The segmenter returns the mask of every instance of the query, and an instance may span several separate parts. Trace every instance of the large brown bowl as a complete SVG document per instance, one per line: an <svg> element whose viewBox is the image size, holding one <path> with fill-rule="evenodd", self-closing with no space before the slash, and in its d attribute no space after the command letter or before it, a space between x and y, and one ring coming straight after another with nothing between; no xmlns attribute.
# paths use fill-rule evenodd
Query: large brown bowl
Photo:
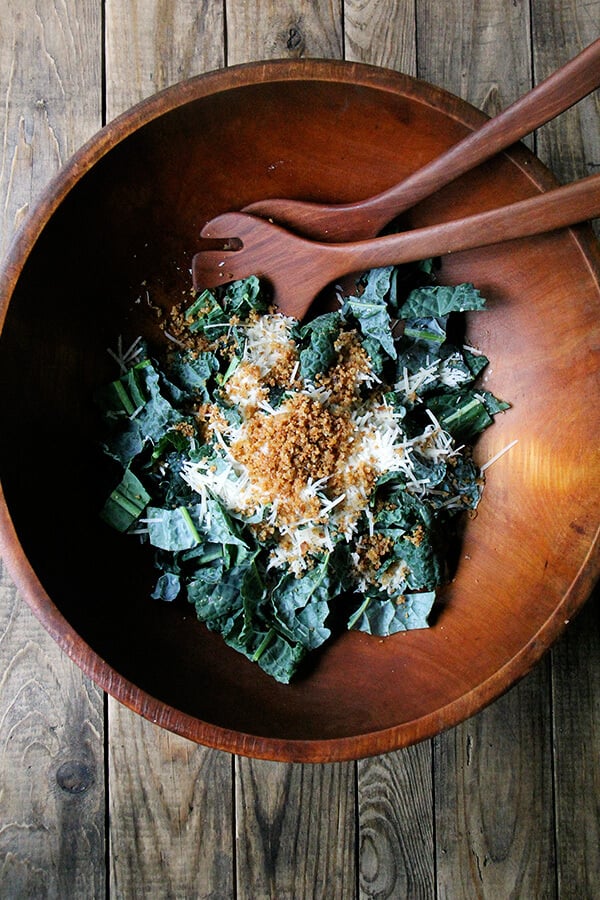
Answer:
<svg viewBox="0 0 600 900"><path fill-rule="evenodd" d="M383 640L356 633L343 635L318 656L310 673L290 686L279 685L196 623L192 606L148 599L155 574L146 548L111 531L96 517L106 489L98 446L98 422L91 398L96 387L117 374L106 347L157 333L156 308L184 302L190 289L189 267L201 227L210 216L269 195L333 201L351 200L379 191L408 174L483 122L483 114L446 92L397 73L339 61L256 63L199 77L156 95L114 121L80 151L49 186L12 245L1 276L0 401L1 551L27 602L58 643L101 687L150 720L201 743L242 754L279 760L332 761L377 754L414 743L461 721L496 698L534 665L585 601L599 572L598 537L600 422L598 349L600 341L599 253L587 227L457 255L444 261L443 276L448 282L473 281L489 299L489 310L468 320L468 339L492 358L485 386L513 405L480 440L477 457L484 462L514 440L519 442L490 467L478 516L467 521L455 577L443 592L433 628ZM518 147L444 189L410 215L411 224L452 217L533 195L554 184L552 176L526 148Z"/></svg>

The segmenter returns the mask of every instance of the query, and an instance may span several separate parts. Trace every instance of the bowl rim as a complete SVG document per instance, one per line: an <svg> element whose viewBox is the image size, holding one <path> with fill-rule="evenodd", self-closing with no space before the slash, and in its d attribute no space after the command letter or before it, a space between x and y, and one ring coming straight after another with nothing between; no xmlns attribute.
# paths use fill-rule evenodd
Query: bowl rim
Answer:
<svg viewBox="0 0 600 900"><path fill-rule="evenodd" d="M11 576L34 614L63 651L104 691L149 721L207 747L245 756L282 762L324 763L353 760L394 751L434 736L462 722L498 698L532 669L583 605L600 577L600 525L593 538L586 556L562 600L521 650L488 678L448 704L424 716L385 729L330 739L289 739L244 733L203 721L156 698L121 675L82 639L45 591L21 547L0 482L0 553ZM163 115L207 96L251 86L282 81L336 82L373 88L395 94L407 93L418 103L426 92L428 105L474 129L489 117L466 101L444 89L407 74L377 66L341 60L313 59L252 62L212 71L181 81L133 105L101 128L74 153L47 184L16 230L0 267L0 334L11 298L23 268L42 231L66 196L98 161L137 130ZM540 160L521 144L507 152L540 191L557 184L556 179ZM600 282L600 248L588 224L570 229L596 282Z"/></svg>

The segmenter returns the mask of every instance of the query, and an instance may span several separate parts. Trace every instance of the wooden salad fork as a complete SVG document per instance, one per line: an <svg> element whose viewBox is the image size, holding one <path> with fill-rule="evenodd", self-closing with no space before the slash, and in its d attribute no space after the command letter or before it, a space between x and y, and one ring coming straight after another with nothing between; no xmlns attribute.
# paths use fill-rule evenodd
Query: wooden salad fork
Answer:
<svg viewBox="0 0 600 900"><path fill-rule="evenodd" d="M306 236L327 242L358 240L373 237L397 216L455 179L506 148L566 110L600 85L600 39L597 39L579 54L510 106L436 158L397 184L374 196L352 203L330 205L286 199L262 199L243 208L244 212L272 220Z"/></svg>
<svg viewBox="0 0 600 900"><path fill-rule="evenodd" d="M331 243L313 241L246 213L226 213L214 219L202 232L203 237L225 241L241 249L200 250L191 261L194 290L211 288L253 275L266 279L273 289L273 301L281 313L301 319L305 316L315 297L325 286L347 274L381 266L411 262L543 233L600 216L600 173L531 198L452 221L431 225L402 233L355 242Z"/></svg>

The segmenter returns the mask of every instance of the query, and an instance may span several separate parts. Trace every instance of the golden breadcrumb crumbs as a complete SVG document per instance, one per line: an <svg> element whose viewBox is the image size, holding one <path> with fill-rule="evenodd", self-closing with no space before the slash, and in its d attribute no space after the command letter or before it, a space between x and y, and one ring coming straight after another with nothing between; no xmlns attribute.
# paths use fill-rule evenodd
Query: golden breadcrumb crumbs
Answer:
<svg viewBox="0 0 600 900"><path fill-rule="evenodd" d="M181 421L173 425L173 430L179 432L188 437L192 438L196 435L196 430L191 422Z"/></svg>
<svg viewBox="0 0 600 900"><path fill-rule="evenodd" d="M242 436L232 444L230 450L235 459L244 465L251 480L268 495L278 498L278 518L280 522L289 523L304 519L318 517L320 506L318 498L305 492L307 484L329 476L343 461L347 453L352 425L348 416L335 413L307 395L295 394L276 415L256 414L246 424Z"/></svg>
<svg viewBox="0 0 600 900"><path fill-rule="evenodd" d="M378 533L371 535L362 535L357 543L356 549L358 557L357 569L363 574L372 576L376 573L392 550L394 545L393 541L390 537Z"/></svg>
<svg viewBox="0 0 600 900"><path fill-rule="evenodd" d="M277 387L290 389L294 386L299 387L299 381L292 378L295 369L297 369L298 357L297 349L294 344L290 342L290 344L284 347L280 352L277 360L273 366L264 378L264 382L267 387Z"/></svg>
<svg viewBox="0 0 600 900"><path fill-rule="evenodd" d="M335 363L330 367L326 373L318 374L315 380L316 384L331 392L329 399L330 405L347 407L356 402L359 388L361 382L360 376L370 371L370 359L361 344L360 339L356 331L341 332L334 345L337 356Z"/></svg>
<svg viewBox="0 0 600 900"><path fill-rule="evenodd" d="M417 525L410 534L405 534L404 539L408 541L417 547L420 546L423 541L425 536L425 532L423 526Z"/></svg>

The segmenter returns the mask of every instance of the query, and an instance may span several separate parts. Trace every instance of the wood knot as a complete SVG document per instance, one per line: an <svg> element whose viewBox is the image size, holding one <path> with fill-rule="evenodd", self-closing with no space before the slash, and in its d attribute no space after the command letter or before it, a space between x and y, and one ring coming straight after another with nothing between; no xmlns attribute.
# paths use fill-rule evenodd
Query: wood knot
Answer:
<svg viewBox="0 0 600 900"><path fill-rule="evenodd" d="M504 105L498 85L492 84L488 90L481 104L481 108L488 116L493 117L499 114L503 110Z"/></svg>
<svg viewBox="0 0 600 900"><path fill-rule="evenodd" d="M304 37L301 30L298 25L293 25L289 28L286 46L289 51L297 53L301 52L304 47Z"/></svg>
<svg viewBox="0 0 600 900"><path fill-rule="evenodd" d="M81 761L75 760L69 760L62 764L58 769L56 775L56 780L59 787L67 793L76 795L85 793L94 782L94 776L91 767Z"/></svg>

